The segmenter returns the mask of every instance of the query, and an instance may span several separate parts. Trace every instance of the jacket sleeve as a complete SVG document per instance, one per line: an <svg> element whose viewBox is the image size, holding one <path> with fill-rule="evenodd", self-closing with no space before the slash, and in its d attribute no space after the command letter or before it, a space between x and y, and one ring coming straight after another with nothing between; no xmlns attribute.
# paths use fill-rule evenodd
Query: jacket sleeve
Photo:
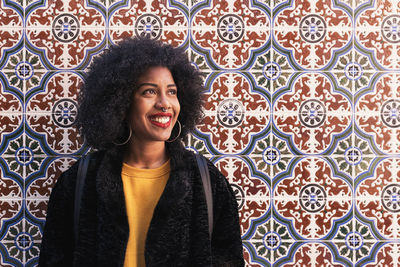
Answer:
<svg viewBox="0 0 400 267"><path fill-rule="evenodd" d="M54 188L53 189L49 200L45 225L42 240L38 267L72 267L73 251L73 202L76 178L77 163L68 170L59 177Z"/></svg>
<svg viewBox="0 0 400 267"><path fill-rule="evenodd" d="M211 179L215 179L215 188L213 193L214 201L214 222L212 242L213 266L224 266L235 267L244 266L243 252L238 212L238 205L233 191L226 178L213 166L209 166Z"/></svg>

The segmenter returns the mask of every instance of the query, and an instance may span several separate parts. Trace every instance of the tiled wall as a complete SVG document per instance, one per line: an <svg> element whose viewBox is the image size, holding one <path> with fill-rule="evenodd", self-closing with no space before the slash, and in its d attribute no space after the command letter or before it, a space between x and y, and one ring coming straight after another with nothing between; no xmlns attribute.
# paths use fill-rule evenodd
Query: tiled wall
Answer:
<svg viewBox="0 0 400 267"><path fill-rule="evenodd" d="M110 45L128 36L145 34L185 48L194 65L206 74L205 83L208 90L204 124L187 140L188 147L207 154L232 182L239 203L245 258L248 266L400 266L400 3L395 0L334 0L214 1L186 0L181 1L75 0L1 0L0 12L0 266L36 266L48 197L59 174L70 166L86 150L72 125L77 112L76 95L85 70L93 58Z"/></svg>

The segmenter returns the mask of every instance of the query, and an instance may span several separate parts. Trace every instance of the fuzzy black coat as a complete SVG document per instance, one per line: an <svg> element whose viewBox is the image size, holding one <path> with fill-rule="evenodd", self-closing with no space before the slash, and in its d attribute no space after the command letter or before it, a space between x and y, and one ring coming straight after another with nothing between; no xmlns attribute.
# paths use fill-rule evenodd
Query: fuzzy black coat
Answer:
<svg viewBox="0 0 400 267"><path fill-rule="evenodd" d="M211 249L209 243L207 207L197 163L194 154L182 148L171 153L171 174L164 191L155 209L147 236L145 247L146 266L244 266L241 238L238 217L237 203L231 188L225 178L210 161L209 166L214 202L214 224ZM76 176L78 167L77 163L60 176L50 198L46 223L44 230L39 263L39 267L88 266L123 266L129 231L121 174L122 162L122 152L115 148L105 152L98 152L94 155L97 159L95 166L89 170L84 186L79 227L79 241L76 249L74 249L73 230L73 211Z"/></svg>

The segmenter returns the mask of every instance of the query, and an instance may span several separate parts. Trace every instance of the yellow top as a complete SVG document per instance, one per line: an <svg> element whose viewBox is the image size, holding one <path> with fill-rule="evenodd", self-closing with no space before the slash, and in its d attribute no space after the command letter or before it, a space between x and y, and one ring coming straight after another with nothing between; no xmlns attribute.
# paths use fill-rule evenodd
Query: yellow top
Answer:
<svg viewBox="0 0 400 267"><path fill-rule="evenodd" d="M121 175L123 183L124 193L129 226L129 237L125 256L124 267L140 267L145 266L144 252L146 236L153 214L156 205L164 189L170 174L170 162L169 160L157 169L142 169L133 167L124 163L122 169Z"/></svg>

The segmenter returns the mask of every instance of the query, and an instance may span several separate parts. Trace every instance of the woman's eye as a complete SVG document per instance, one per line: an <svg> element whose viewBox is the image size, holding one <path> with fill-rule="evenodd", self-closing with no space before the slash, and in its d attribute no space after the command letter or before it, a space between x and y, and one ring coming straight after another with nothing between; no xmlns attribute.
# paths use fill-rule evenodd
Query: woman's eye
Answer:
<svg viewBox="0 0 400 267"><path fill-rule="evenodd" d="M169 94L172 95L176 95L177 94L177 90L175 89L171 89L170 91L169 89Z"/></svg>
<svg viewBox="0 0 400 267"><path fill-rule="evenodd" d="M157 92L153 89L147 89L143 91L143 94L146 95L150 94L154 94Z"/></svg>

